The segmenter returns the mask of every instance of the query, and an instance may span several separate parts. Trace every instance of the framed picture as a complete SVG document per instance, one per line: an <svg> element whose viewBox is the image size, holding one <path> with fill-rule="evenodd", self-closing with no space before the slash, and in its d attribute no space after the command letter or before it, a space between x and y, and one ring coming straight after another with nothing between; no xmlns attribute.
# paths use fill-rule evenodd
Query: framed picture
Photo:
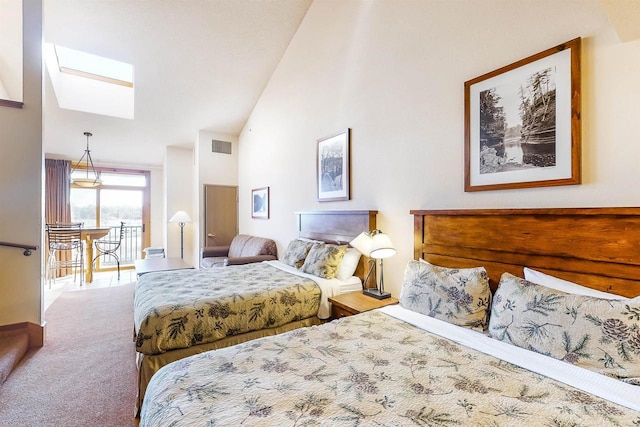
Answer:
<svg viewBox="0 0 640 427"><path fill-rule="evenodd" d="M465 82L465 192L491 190L581 184L580 67L581 38L577 38L469 81Z"/></svg>
<svg viewBox="0 0 640 427"><path fill-rule="evenodd" d="M317 200L321 202L330 201L350 200L350 129L347 129L318 140L317 153Z"/></svg>
<svg viewBox="0 0 640 427"><path fill-rule="evenodd" d="M269 219L269 187L263 187L263 188L252 189L252 200L251 204L252 208L252 218L265 219Z"/></svg>

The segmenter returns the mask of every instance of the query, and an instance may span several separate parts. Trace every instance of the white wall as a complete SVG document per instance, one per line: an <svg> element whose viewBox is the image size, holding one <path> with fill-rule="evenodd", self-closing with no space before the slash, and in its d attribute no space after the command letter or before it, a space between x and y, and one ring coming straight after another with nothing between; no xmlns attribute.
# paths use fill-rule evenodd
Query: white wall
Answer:
<svg viewBox="0 0 640 427"><path fill-rule="evenodd" d="M198 164L194 198L195 204L193 210L198 216L194 225L193 248L194 252L198 254L201 247L205 246L206 240L204 234L205 220L204 211L205 207L204 196L204 185L238 186L238 137L230 135L214 133L209 131L199 131L195 151L197 166ZM212 139L230 142L232 146L231 154L216 153L212 152ZM199 267L199 260L193 265Z"/></svg>
<svg viewBox="0 0 640 427"><path fill-rule="evenodd" d="M25 0L23 12L24 26L24 109L0 107L0 241L42 246L44 213L43 206L43 176L44 166L42 146L42 62L40 45L42 37L42 0ZM40 325L42 318L42 280L41 271L43 251L38 248L30 257L23 256L20 249L0 247L0 325L30 322Z"/></svg>
<svg viewBox="0 0 640 427"><path fill-rule="evenodd" d="M22 1L18 0L0 0L0 99L6 99L21 102L23 101L23 53L22 48L23 44L22 39Z"/></svg>
<svg viewBox="0 0 640 427"><path fill-rule="evenodd" d="M275 237L281 251L296 234L295 210L378 209L378 227L389 234L400 252L385 262L385 286L397 297L405 264L412 258L413 224L409 209L532 207L624 206L639 205L635 183L640 181L638 132L636 127L640 117L637 101L640 90L640 41L621 43L596 0L527 1L495 0L477 1L395 0L315 0L240 136L239 182L241 195L255 187L271 186L271 220L258 221L241 214L240 232ZM583 37L582 76L582 113L583 185L574 186L465 193L463 180L464 154L464 82L576 37ZM351 201L320 203L315 200L315 168L317 139L348 127L352 129ZM249 198L240 197L240 212L249 212Z"/></svg>
<svg viewBox="0 0 640 427"><path fill-rule="evenodd" d="M155 247L163 247L165 241L164 237L165 233L165 224L162 206L164 206L164 176L162 168L149 167L150 173L150 233L150 246Z"/></svg>
<svg viewBox="0 0 640 427"><path fill-rule="evenodd" d="M163 246L167 257L180 257L180 228L178 223L168 223L169 219L179 210L185 211L192 219L197 217L192 210L193 204L193 196L192 189L194 185L193 175L194 167L194 153L192 149L170 146L166 150L164 166L164 179L165 197L163 207L164 217L163 221L166 226L166 240ZM187 223L184 227L184 261L191 263L198 258L194 250L193 244L194 228L194 223Z"/></svg>

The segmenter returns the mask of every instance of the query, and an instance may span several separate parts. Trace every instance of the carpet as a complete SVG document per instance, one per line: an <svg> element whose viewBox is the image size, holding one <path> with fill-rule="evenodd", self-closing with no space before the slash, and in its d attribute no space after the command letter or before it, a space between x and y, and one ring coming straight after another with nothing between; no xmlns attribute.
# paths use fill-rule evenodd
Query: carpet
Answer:
<svg viewBox="0 0 640 427"><path fill-rule="evenodd" d="M135 344L132 340L134 283L120 286L63 292L45 313L47 325L45 346L30 350L0 389L0 426L63 426L67 427L95 425L120 427L137 426L137 421L134 416L137 374L135 363Z"/></svg>

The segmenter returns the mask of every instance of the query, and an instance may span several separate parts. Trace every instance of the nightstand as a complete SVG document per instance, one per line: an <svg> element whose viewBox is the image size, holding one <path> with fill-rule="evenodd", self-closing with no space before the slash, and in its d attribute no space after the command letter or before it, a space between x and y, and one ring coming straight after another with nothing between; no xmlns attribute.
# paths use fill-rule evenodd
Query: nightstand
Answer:
<svg viewBox="0 0 640 427"><path fill-rule="evenodd" d="M389 305L398 304L398 299L391 297L386 299L380 300L365 295L360 291L355 291L341 294L331 297L327 300L332 303L332 318L335 319L349 316L367 311Z"/></svg>

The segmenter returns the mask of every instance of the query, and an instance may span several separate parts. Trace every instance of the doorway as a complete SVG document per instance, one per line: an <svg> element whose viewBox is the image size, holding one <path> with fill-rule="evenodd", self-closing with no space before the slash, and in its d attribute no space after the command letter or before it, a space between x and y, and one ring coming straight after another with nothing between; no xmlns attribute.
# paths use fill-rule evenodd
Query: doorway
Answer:
<svg viewBox="0 0 640 427"><path fill-rule="evenodd" d="M230 245L232 240L238 233L238 188L234 186L205 185L204 191L205 207L204 246L209 246Z"/></svg>

